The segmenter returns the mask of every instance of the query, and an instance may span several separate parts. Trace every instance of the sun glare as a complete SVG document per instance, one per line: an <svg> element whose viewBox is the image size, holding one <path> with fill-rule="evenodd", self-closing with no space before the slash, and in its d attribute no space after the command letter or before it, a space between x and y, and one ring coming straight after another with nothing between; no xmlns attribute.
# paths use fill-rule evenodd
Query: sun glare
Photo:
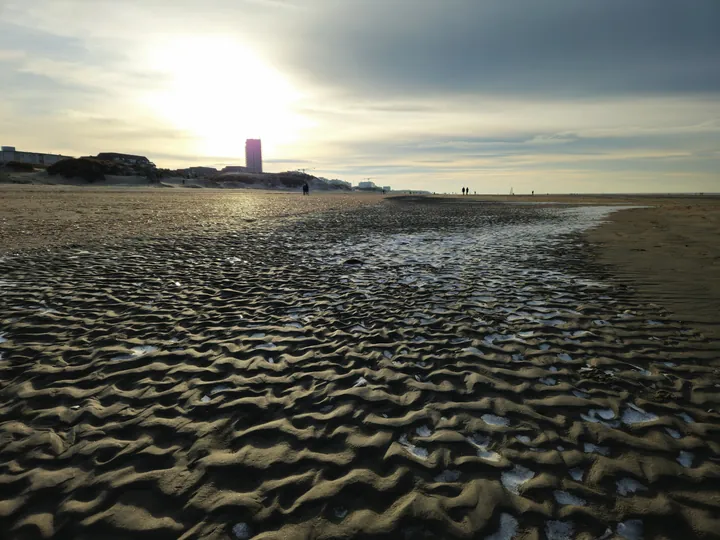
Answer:
<svg viewBox="0 0 720 540"><path fill-rule="evenodd" d="M300 94L285 78L232 38L210 37L194 37L173 40L154 47L150 55L153 69L161 72L168 77L168 85L149 99L154 110L170 120L176 127L191 132L202 142L198 154L217 156L242 156L245 138L262 138L265 155L272 153L274 148L294 142L308 122L292 110L292 104L300 98Z"/></svg>

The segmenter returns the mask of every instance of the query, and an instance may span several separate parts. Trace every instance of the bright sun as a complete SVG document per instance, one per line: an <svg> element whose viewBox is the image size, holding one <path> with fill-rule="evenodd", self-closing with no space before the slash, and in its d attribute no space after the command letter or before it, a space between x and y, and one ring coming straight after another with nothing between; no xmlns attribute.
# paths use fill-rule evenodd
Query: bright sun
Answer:
<svg viewBox="0 0 720 540"><path fill-rule="evenodd" d="M262 138L264 154L272 153L274 148L294 142L308 122L292 110L292 105L301 95L277 72L231 38L217 37L188 37L167 42L153 49L151 56L152 67L169 78L168 86L151 98L151 106L181 129L189 131L199 139L203 147L198 149L198 153L210 156L240 156L244 154L244 142L246 138Z"/></svg>

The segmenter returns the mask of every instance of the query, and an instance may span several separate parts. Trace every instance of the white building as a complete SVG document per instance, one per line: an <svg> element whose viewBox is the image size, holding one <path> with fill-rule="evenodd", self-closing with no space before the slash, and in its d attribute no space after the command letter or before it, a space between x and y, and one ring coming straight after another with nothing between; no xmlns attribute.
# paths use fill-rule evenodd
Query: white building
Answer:
<svg viewBox="0 0 720 540"><path fill-rule="evenodd" d="M370 181L363 181L358 183L358 189L376 189L377 186L376 186L374 182Z"/></svg>
<svg viewBox="0 0 720 540"><path fill-rule="evenodd" d="M15 147L9 146L2 146L0 149L0 163L5 163L13 161L17 162L30 164L41 167L46 167L64 159L72 159L68 156L64 156L59 154L49 154L33 152L17 151Z"/></svg>

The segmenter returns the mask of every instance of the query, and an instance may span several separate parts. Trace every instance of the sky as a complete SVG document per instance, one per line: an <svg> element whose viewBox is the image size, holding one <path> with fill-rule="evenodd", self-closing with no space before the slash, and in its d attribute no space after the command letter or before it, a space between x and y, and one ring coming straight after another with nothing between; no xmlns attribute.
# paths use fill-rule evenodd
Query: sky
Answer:
<svg viewBox="0 0 720 540"><path fill-rule="evenodd" d="M244 165L244 139L262 137L265 171L302 170L320 176L358 182L366 179L395 188L457 193L463 185L480 193L709 192L720 192L720 0L187 0L0 0L0 143L24 150L79 156L109 151L145 155L161 167Z"/></svg>

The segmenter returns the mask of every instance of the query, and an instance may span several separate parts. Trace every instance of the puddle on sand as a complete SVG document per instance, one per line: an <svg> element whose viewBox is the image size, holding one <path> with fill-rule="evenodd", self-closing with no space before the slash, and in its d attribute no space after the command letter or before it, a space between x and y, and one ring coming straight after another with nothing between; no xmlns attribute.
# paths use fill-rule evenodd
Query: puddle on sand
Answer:
<svg viewBox="0 0 720 540"><path fill-rule="evenodd" d="M406 435L402 435L399 440L399 443L411 453L417 457L423 459L427 459L429 453L427 449L416 446L409 442Z"/></svg>
<svg viewBox="0 0 720 540"><path fill-rule="evenodd" d="M657 420L658 416L653 413L646 412L646 411L635 405L630 403L622 416L622 421L628 425L651 422Z"/></svg>
<svg viewBox="0 0 720 540"><path fill-rule="evenodd" d="M684 412L682 412L677 414L678 417L688 424L691 424L695 422L694 419Z"/></svg>
<svg viewBox="0 0 720 540"><path fill-rule="evenodd" d="M604 421L611 420L615 418L615 413L610 409L590 409L587 414L581 413L581 418L586 421L593 423L605 423Z"/></svg>
<svg viewBox="0 0 720 540"><path fill-rule="evenodd" d="M233 526L232 530L233 534L237 540L247 540L252 537L252 533L250 528L247 523L238 523Z"/></svg>
<svg viewBox="0 0 720 540"><path fill-rule="evenodd" d="M644 533L644 526L642 521L638 519L633 519L618 524L617 529L617 534L621 537L627 540L642 540Z"/></svg>
<svg viewBox="0 0 720 540"><path fill-rule="evenodd" d="M490 535L485 537L485 540L512 540L517 533L519 524L518 520L510 514L506 513L502 513L500 517L500 525L498 531Z"/></svg>
<svg viewBox="0 0 720 540"><path fill-rule="evenodd" d="M596 453L605 456L607 456L609 452L609 448L607 447L599 446L592 443L584 443L584 451L587 453Z"/></svg>
<svg viewBox="0 0 720 540"><path fill-rule="evenodd" d="M499 462L502 458L500 454L494 451L488 449L491 440L489 436L478 434L474 434L466 439L467 441L476 448L478 457L494 463Z"/></svg>
<svg viewBox="0 0 720 540"><path fill-rule="evenodd" d="M460 471L454 470L445 470L434 478L435 482L446 483L455 482L459 480L460 476Z"/></svg>
<svg viewBox="0 0 720 540"><path fill-rule="evenodd" d="M114 357L110 360L127 360L139 358L160 350L156 347L152 346L135 346L130 349L130 354L125 354Z"/></svg>
<svg viewBox="0 0 720 540"><path fill-rule="evenodd" d="M632 478L624 478L616 482L617 487L617 491L620 495L625 496L629 494L634 493L638 491L646 491L648 487L646 487L638 481Z"/></svg>
<svg viewBox="0 0 720 540"><path fill-rule="evenodd" d="M416 429L416 434L421 437L429 437L432 435L432 431L428 426L424 425L417 428Z"/></svg>
<svg viewBox="0 0 720 540"><path fill-rule="evenodd" d="M521 465L516 465L513 469L508 471L504 471L501 475L501 482L505 488L512 492L512 493L519 494L519 488L524 484L531 480L535 476L535 472Z"/></svg>
<svg viewBox="0 0 720 540"><path fill-rule="evenodd" d="M685 451L681 451L676 461L682 465L683 467L688 468L692 467L692 463L695 455L691 452Z"/></svg>
<svg viewBox="0 0 720 540"><path fill-rule="evenodd" d="M584 506L587 504L585 500L570 493L565 491L555 490L553 493L554 497L558 504L565 505Z"/></svg>
<svg viewBox="0 0 720 540"><path fill-rule="evenodd" d="M546 524L545 533L547 540L572 540L574 537L574 527L571 522L557 521L550 521Z"/></svg>
<svg viewBox="0 0 720 540"><path fill-rule="evenodd" d="M582 481L584 474L584 470L579 468L574 468L569 471L570 476L575 480L575 481L580 482Z"/></svg>
<svg viewBox="0 0 720 540"><path fill-rule="evenodd" d="M492 414L485 414L481 417L484 423L489 425L503 427L507 427L510 423L508 419L503 417Z"/></svg>

